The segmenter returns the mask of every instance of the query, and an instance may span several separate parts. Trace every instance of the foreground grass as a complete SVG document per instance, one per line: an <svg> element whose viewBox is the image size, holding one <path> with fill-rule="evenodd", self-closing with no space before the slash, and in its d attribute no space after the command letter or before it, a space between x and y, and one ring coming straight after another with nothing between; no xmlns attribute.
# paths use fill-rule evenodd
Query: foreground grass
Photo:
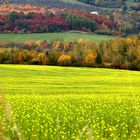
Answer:
<svg viewBox="0 0 140 140"><path fill-rule="evenodd" d="M140 138L140 87L140 73L132 71L116 70L102 69L57 67L43 66L34 66L12 65L0 65L0 75L2 88L6 98L4 102L10 103L12 108L10 112L6 113L10 106L3 108L7 111L1 112L0 121L4 127L4 132L7 137L14 138L17 134L23 139L88 139L99 139L103 138L108 139L136 139ZM6 115L12 113L14 114L9 117ZM15 130L15 123L16 127L17 133Z"/></svg>
<svg viewBox="0 0 140 140"><path fill-rule="evenodd" d="M70 40L68 41L76 40L81 38L86 39L97 42L99 41L106 40L113 38L112 36L102 35L91 34L81 33L63 32L65 33L42 33L26 34L0 34L0 41L13 42L22 42L30 40L47 40L49 42L55 40Z"/></svg>

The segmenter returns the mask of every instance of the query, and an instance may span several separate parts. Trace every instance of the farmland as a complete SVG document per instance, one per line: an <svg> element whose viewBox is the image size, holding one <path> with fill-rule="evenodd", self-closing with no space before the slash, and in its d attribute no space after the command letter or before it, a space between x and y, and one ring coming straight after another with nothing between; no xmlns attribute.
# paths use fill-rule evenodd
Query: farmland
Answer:
<svg viewBox="0 0 140 140"><path fill-rule="evenodd" d="M139 0L45 0L0 0L0 140L135 140L140 139L140 48L140 4Z"/></svg>
<svg viewBox="0 0 140 140"><path fill-rule="evenodd" d="M108 40L114 37L106 35L89 34L87 33L80 33L76 32L78 33L68 32L64 32L62 33L44 33L38 34L40 33L28 34L0 34L0 41L9 42L22 42L30 40L41 40L39 41L45 40L49 42L55 40L66 40L70 41L80 39L80 38L87 39L91 41L95 41L96 42L104 40Z"/></svg>
<svg viewBox="0 0 140 140"><path fill-rule="evenodd" d="M135 139L140 138L140 100L139 96L140 88L140 73L135 71L114 70L108 69L100 69L64 67L40 66L14 65L0 65L1 89L1 94L3 97L3 102L1 99L1 104L4 104L4 115L0 117L1 126L5 125L4 129L6 136L12 138L16 135L25 139L103 139ZM13 112L12 116L8 115ZM11 105L6 105L6 103Z"/></svg>

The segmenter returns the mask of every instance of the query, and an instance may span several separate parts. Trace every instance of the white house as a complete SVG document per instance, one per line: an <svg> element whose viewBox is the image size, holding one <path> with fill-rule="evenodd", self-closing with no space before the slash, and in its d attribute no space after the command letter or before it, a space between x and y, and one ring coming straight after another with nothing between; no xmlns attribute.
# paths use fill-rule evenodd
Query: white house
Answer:
<svg viewBox="0 0 140 140"><path fill-rule="evenodd" d="M100 14L96 11L91 11L90 14L93 14L98 15Z"/></svg>

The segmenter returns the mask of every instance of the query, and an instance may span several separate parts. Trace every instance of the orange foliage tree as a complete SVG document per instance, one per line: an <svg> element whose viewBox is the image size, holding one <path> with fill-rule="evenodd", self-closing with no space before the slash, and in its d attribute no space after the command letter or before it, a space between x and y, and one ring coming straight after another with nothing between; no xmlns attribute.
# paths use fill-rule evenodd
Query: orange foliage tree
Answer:
<svg viewBox="0 0 140 140"><path fill-rule="evenodd" d="M72 59L71 56L62 54L58 59L58 64L61 65L70 65L72 63Z"/></svg>
<svg viewBox="0 0 140 140"><path fill-rule="evenodd" d="M89 50L85 57L85 61L86 65L91 66L93 66L95 63L96 55L93 51Z"/></svg>

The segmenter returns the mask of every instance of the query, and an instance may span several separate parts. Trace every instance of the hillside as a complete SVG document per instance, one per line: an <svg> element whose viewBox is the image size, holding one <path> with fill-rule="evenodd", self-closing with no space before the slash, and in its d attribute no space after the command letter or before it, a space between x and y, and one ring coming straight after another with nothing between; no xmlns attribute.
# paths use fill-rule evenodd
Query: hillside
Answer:
<svg viewBox="0 0 140 140"><path fill-rule="evenodd" d="M29 4L40 5L44 5L48 7L50 7L65 8L63 7L70 9L76 9L90 11L97 10L95 11L113 10L109 8L117 8L122 7L126 5L131 7L134 8L138 8L140 3L140 0L97 0L99 1L95 0L0 0L0 3L9 3L24 4L31 3Z"/></svg>
<svg viewBox="0 0 140 140"><path fill-rule="evenodd" d="M79 14L78 16L85 14L86 13L80 13L76 12L79 10L82 11L92 12L96 12L100 15L105 17L110 20L109 22L105 20L101 24L99 23L101 19L103 21L100 17L97 17L96 20L93 18L96 22L98 21L97 30L101 30L98 32L105 34L107 33L112 34L115 30L115 35L117 31L117 34L124 33L124 35L135 34L139 33L140 31L140 6L140 1L138 0L114 0L116 1L110 0L102 1L98 0L98 4L96 0L92 0L92 2L89 1L91 0L69 0L71 1L65 0L19 0L9 0L6 2L6 0L5 0L5 4L10 5L6 3L11 3L18 5L23 5L28 4L45 7L44 10L46 13L46 9L54 8L58 8L57 12L62 10L65 11L66 9L73 10L77 10L74 14L76 13ZM90 16L90 17L86 15L84 18L87 17L91 20L91 15ZM77 30L77 28L75 29L74 27L73 29L71 28L73 30ZM3 0L0 0L1 4ZM70 30L68 29L64 28L66 29L64 30ZM39 9L38 11L40 12L40 9L38 8ZM109 26L108 28L108 24L110 24ZM71 13L70 10L69 13ZM99 18L99 20L97 19L97 18ZM0 10L1 12L1 7ZM105 27L104 25L105 23ZM112 29L111 27L112 25Z"/></svg>
<svg viewBox="0 0 140 140"><path fill-rule="evenodd" d="M36 33L57 32L62 32L66 31L75 30L87 32L95 32L100 30L103 31L107 32L112 35L114 31L119 31L117 26L115 22L113 22L110 18L104 17L106 16L92 14L89 12L84 11L67 9L61 8L56 8L50 7L52 8L47 8L44 6L37 6L28 4L24 4L18 5L8 4L10 5L1 5L0 8L0 32L3 33L32 33Z"/></svg>
<svg viewBox="0 0 140 140"><path fill-rule="evenodd" d="M140 1L140 0L78 0L81 2L86 3L90 5L98 6L110 8L120 8L124 6L127 6L133 8L139 9Z"/></svg>
<svg viewBox="0 0 140 140"><path fill-rule="evenodd" d="M124 2L127 0L79 0L79 1L93 5L101 6L106 7L113 7L117 8L124 4Z"/></svg>
<svg viewBox="0 0 140 140"><path fill-rule="evenodd" d="M69 0L10 0L6 3L21 4L27 4L27 3L35 5L39 5L43 6L41 5L45 6L44 5L48 7L64 8L71 9L76 9L89 11L93 11L95 10L99 12L106 10L108 9L106 8L104 8L88 4L75 0L67 1ZM0 3L4 2L2 1L4 0L0 0Z"/></svg>

